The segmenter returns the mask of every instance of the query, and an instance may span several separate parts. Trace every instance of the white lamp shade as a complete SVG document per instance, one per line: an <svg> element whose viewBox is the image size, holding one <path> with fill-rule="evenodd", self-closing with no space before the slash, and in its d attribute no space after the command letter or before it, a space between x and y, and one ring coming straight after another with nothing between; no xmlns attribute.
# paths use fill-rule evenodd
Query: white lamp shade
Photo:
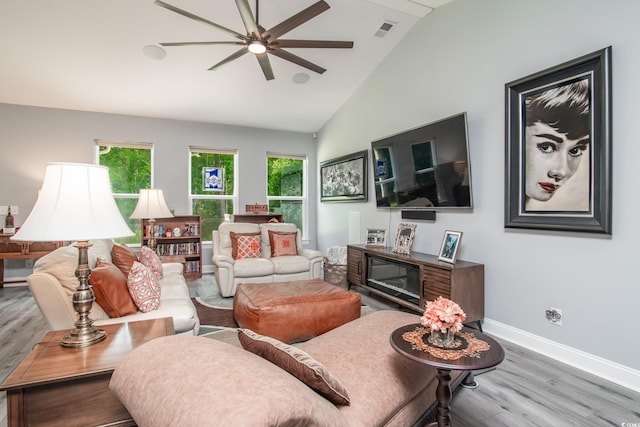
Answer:
<svg viewBox="0 0 640 427"><path fill-rule="evenodd" d="M149 219L173 217L166 203L161 189L141 189L138 202L130 218L135 219L141 219L145 218Z"/></svg>
<svg viewBox="0 0 640 427"><path fill-rule="evenodd" d="M112 194L107 167L97 165L70 163L49 163L46 168L43 184L34 207L25 222L11 239L27 241L66 241L100 239L108 239L133 235L119 211Z"/></svg>

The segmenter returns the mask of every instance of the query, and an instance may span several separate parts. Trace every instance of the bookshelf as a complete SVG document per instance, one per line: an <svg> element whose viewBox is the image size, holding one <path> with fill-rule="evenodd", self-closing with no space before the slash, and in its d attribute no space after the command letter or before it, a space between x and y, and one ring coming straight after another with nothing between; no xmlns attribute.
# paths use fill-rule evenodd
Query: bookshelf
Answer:
<svg viewBox="0 0 640 427"><path fill-rule="evenodd" d="M197 215L178 215L170 218L156 218L156 253L163 262L173 262L180 261L184 266L184 275L186 279L202 278L202 264L201 217ZM142 245L148 245L149 233L149 226L148 219L142 219Z"/></svg>

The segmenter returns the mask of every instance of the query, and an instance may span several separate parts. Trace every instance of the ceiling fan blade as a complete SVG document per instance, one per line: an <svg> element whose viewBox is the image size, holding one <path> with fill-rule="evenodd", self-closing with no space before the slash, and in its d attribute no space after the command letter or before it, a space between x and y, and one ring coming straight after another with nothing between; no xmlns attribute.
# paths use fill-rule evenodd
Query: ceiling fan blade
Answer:
<svg viewBox="0 0 640 427"><path fill-rule="evenodd" d="M212 41L208 42L178 42L162 43L158 43L162 46L168 47L171 46L177 46L200 45L245 45L245 43L240 41L236 42L232 41Z"/></svg>
<svg viewBox="0 0 640 427"><path fill-rule="evenodd" d="M160 0L155 0L154 3L155 4L169 10L194 20L203 23L207 24L232 36L241 40L247 40L247 37L244 35L222 26L200 17L189 12L171 5Z"/></svg>
<svg viewBox="0 0 640 427"><path fill-rule="evenodd" d="M242 56L248 52L248 48L244 47L243 48L235 52L231 55L214 65L207 70L212 71L213 71L234 60Z"/></svg>
<svg viewBox="0 0 640 427"><path fill-rule="evenodd" d="M270 36L271 41L304 23L330 8L329 4L322 0L319 1L293 16L278 24L272 28L268 29L264 36L266 38Z"/></svg>
<svg viewBox="0 0 640 427"><path fill-rule="evenodd" d="M236 0L236 4L245 27L248 34L253 34L257 37L259 37L260 33L256 22L253 16L253 14L249 5L248 0Z"/></svg>
<svg viewBox="0 0 640 427"><path fill-rule="evenodd" d="M273 80L274 79L274 75L270 62L266 53L262 53L264 54L259 54L255 55L260 65L264 75L267 81L269 80Z"/></svg>
<svg viewBox="0 0 640 427"><path fill-rule="evenodd" d="M271 47L278 48L353 48L354 43L350 41L332 41L310 40L287 40L279 39L269 46Z"/></svg>
<svg viewBox="0 0 640 427"><path fill-rule="evenodd" d="M323 68L289 52L281 49L273 49L268 52L281 58L294 63L301 66L318 73L322 74L327 70Z"/></svg>

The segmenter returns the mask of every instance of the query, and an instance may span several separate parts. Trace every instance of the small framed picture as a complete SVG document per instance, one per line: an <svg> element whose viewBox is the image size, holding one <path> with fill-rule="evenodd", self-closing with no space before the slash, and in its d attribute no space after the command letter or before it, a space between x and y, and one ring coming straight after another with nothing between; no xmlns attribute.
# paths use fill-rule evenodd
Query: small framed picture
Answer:
<svg viewBox="0 0 640 427"><path fill-rule="evenodd" d="M416 224L401 223L399 224L394 247L392 252L409 255L411 251L411 248L415 234Z"/></svg>
<svg viewBox="0 0 640 427"><path fill-rule="evenodd" d="M453 231L447 230L444 235L443 241L440 250L438 259L444 261L451 263L455 262L456 255L462 235L462 232Z"/></svg>
<svg viewBox="0 0 640 427"><path fill-rule="evenodd" d="M379 247L384 247L386 244L386 235L387 229L366 229L366 246Z"/></svg>

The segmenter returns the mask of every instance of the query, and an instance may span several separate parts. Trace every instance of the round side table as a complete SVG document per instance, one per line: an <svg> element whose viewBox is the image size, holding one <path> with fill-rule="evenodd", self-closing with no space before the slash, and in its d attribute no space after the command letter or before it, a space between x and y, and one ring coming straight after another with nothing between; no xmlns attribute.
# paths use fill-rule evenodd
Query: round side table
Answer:
<svg viewBox="0 0 640 427"><path fill-rule="evenodd" d="M428 332L419 324L411 324L399 328L392 332L390 339L391 346L400 354L414 361L437 368L437 374L438 384L436 392L437 404L437 421L428 426L451 427L450 410L450 404L453 396L450 387L452 369L468 371L493 367L502 362L505 354L499 343L489 336L477 330L465 327L457 334L456 338L459 342L459 347L451 349L444 349L433 346L427 343Z"/></svg>

